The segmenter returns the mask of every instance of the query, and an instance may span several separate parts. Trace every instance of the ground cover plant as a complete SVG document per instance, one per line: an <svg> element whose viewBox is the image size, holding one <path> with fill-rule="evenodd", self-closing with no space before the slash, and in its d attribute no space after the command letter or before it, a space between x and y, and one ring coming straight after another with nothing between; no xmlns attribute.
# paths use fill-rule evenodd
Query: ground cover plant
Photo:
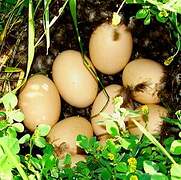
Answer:
<svg viewBox="0 0 181 180"><path fill-rule="evenodd" d="M21 0L5 0L0 3L0 78L0 179L106 179L129 179L133 180L140 179L171 179L176 180L181 178L181 111L180 82L181 18L181 3L177 0L142 0L106 1L98 0L94 1L88 0L43 1ZM97 82L96 86L104 95L103 105L96 115L92 115L93 102L83 108L79 106L75 107L65 98L61 99L61 121L73 116L80 116L90 120L93 126L92 119L97 116L100 118L97 124L105 127L104 134L107 138L101 142L101 135L97 135L94 128L94 136L90 138L82 133L74 135L76 139L76 153L69 149L68 140L57 146L48 138L53 126L45 123L39 123L33 131L26 125L27 114L20 104L20 97L22 93L33 74L40 73L56 82L52 68L58 53L68 49L79 51L85 68ZM164 80L164 88L158 93L160 104L168 110L169 116L159 118L163 121L161 133L155 136L149 129L149 104L135 100L133 88L129 87L113 99L105 86L121 83L123 74L105 74L100 71L96 71L86 58L90 56L89 43L90 36L97 26L105 22L106 20L116 29L120 24L124 24L128 27L127 31L133 35L133 50L130 56L131 60L148 57L163 65L165 73ZM127 125L127 117L140 131L142 136L134 136ZM137 92L144 92L147 83L136 86ZM109 105L112 101L113 110L111 114L105 110ZM71 126L60 130L68 134L71 130ZM74 158L77 153L82 156L80 160L74 162ZM144 116L146 125L137 120ZM48 79L49 84L44 81L48 88L51 83ZM45 111L49 112L50 100L49 105ZM119 38L115 31L115 39ZM34 115L32 122L37 119ZM84 96L83 92L78 99ZM56 83L58 91L61 91ZM50 98L54 98L52 92ZM39 104L36 108L42 105L44 104ZM83 89L88 88L84 85ZM67 92L72 90L68 88Z"/></svg>

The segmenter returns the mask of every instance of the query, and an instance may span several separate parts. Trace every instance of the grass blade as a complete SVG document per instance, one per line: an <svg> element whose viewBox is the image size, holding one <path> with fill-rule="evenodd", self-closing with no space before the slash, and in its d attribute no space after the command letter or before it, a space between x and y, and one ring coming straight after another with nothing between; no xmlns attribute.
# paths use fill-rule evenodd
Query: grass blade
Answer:
<svg viewBox="0 0 181 180"><path fill-rule="evenodd" d="M25 82L28 77L31 67L34 57L35 49L34 45L35 33L34 23L33 8L33 4L32 0L29 0L29 10L28 25L28 60L26 73L25 80Z"/></svg>
<svg viewBox="0 0 181 180"><path fill-rule="evenodd" d="M94 117L96 116L103 111L106 107L108 103L110 98L103 84L100 79L97 75L93 68L91 67L87 60L86 60L84 51L81 38L79 32L77 21L76 3L76 0L69 0L69 4L70 10L74 25L76 31L77 37L83 60L83 62L85 66L93 76L99 83L102 88L104 93L107 98L107 102L106 103L100 112L94 116Z"/></svg>
<svg viewBox="0 0 181 180"><path fill-rule="evenodd" d="M45 8L44 12L45 26L44 26L46 38L47 48L47 53L48 55L48 50L50 46L50 34L49 19L49 6L51 2L51 0L44 0L44 10Z"/></svg>

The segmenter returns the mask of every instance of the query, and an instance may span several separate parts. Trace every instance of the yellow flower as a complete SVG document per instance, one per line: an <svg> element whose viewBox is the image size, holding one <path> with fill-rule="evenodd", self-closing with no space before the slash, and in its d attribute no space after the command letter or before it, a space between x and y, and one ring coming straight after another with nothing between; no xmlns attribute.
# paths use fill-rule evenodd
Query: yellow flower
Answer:
<svg viewBox="0 0 181 180"><path fill-rule="evenodd" d="M131 175L130 180L138 180L138 177L135 175Z"/></svg>
<svg viewBox="0 0 181 180"><path fill-rule="evenodd" d="M136 171L137 161L134 157L132 157L128 159L129 166L129 170L132 174L133 173Z"/></svg>
<svg viewBox="0 0 181 180"><path fill-rule="evenodd" d="M114 158L114 154L110 153L108 153L108 157L110 160L114 160L115 156Z"/></svg>
<svg viewBox="0 0 181 180"><path fill-rule="evenodd" d="M137 165L137 162L136 158L132 157L128 159L128 162L130 166L132 166L135 165L133 166Z"/></svg>

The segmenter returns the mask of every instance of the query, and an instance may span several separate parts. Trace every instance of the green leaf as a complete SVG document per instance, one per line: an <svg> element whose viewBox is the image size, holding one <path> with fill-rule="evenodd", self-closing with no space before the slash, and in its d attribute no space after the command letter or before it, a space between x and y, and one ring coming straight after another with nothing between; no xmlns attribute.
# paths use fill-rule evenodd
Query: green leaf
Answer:
<svg viewBox="0 0 181 180"><path fill-rule="evenodd" d="M46 138L40 137L35 137L34 142L36 146L40 148L44 148L45 147L47 143L45 139Z"/></svg>
<svg viewBox="0 0 181 180"><path fill-rule="evenodd" d="M180 174L181 168L181 164L173 164L171 168L171 179L174 180L180 180L181 178L181 172Z"/></svg>
<svg viewBox="0 0 181 180"><path fill-rule="evenodd" d="M111 175L107 169L105 168L103 169L102 170L101 175L101 179L104 180L110 180L111 179Z"/></svg>
<svg viewBox="0 0 181 180"><path fill-rule="evenodd" d="M165 175L161 173L156 173L152 175L151 176L151 180L168 180L168 177Z"/></svg>
<svg viewBox="0 0 181 180"><path fill-rule="evenodd" d="M31 162L31 166L32 164L37 170L41 170L40 160L34 157L31 157L30 162Z"/></svg>
<svg viewBox="0 0 181 180"><path fill-rule="evenodd" d="M155 163L151 161L145 160L143 163L144 171L149 174L153 174L157 173L158 169L159 171L159 166Z"/></svg>
<svg viewBox="0 0 181 180"><path fill-rule="evenodd" d="M119 172L123 172L123 173L128 171L128 167L126 163L124 162L120 162L120 163L116 165L115 169Z"/></svg>
<svg viewBox="0 0 181 180"><path fill-rule="evenodd" d="M24 119L24 115L21 111L20 113L20 110L15 110L17 111L13 111L11 118L12 118L17 122L22 122Z"/></svg>
<svg viewBox="0 0 181 180"><path fill-rule="evenodd" d="M78 146L84 149L87 149L89 147L88 138L86 136L82 135L78 135L76 141Z"/></svg>
<svg viewBox="0 0 181 180"><path fill-rule="evenodd" d="M64 161L65 166L66 165L70 165L71 163L71 155L70 154L66 154Z"/></svg>
<svg viewBox="0 0 181 180"><path fill-rule="evenodd" d="M136 14L136 19L142 19L146 18L147 14L148 16L149 10L147 9L140 9Z"/></svg>
<svg viewBox="0 0 181 180"><path fill-rule="evenodd" d="M146 18L144 20L144 25L149 25L151 21L151 15L149 13Z"/></svg>
<svg viewBox="0 0 181 180"><path fill-rule="evenodd" d="M157 15L156 13L156 17L157 21L162 22L160 23L165 23L167 20L167 18L163 16L161 15L163 14L158 13Z"/></svg>
<svg viewBox="0 0 181 180"><path fill-rule="evenodd" d="M38 125L38 126L36 130L38 132L39 136L43 136L43 137L48 135L49 132L51 128L50 125L45 124L42 124Z"/></svg>
<svg viewBox="0 0 181 180"><path fill-rule="evenodd" d="M1 120L0 123L0 131L1 131L7 128L9 124L8 123L6 120Z"/></svg>
<svg viewBox="0 0 181 180"><path fill-rule="evenodd" d="M8 127L7 132L8 136L16 138L17 136L16 129L13 127Z"/></svg>
<svg viewBox="0 0 181 180"><path fill-rule="evenodd" d="M29 141L31 136L29 135L31 134L25 134L24 136L19 139L19 143L22 144L23 144Z"/></svg>
<svg viewBox="0 0 181 180"><path fill-rule="evenodd" d="M116 123L112 121L108 121L107 123L106 121L106 129L108 133L114 137L119 135L119 129Z"/></svg>
<svg viewBox="0 0 181 180"><path fill-rule="evenodd" d="M170 149L171 153L177 155L181 155L181 140L174 140L172 144L171 143L171 148Z"/></svg>
<svg viewBox="0 0 181 180"><path fill-rule="evenodd" d="M17 132L23 132L24 130L24 125L21 123L15 123L11 126L14 127Z"/></svg>
<svg viewBox="0 0 181 180"><path fill-rule="evenodd" d="M16 104L17 106L18 100L15 94L11 92L7 93L7 94L3 96L2 101L4 106L7 112L8 111L9 111L13 109L14 107L15 109Z"/></svg>

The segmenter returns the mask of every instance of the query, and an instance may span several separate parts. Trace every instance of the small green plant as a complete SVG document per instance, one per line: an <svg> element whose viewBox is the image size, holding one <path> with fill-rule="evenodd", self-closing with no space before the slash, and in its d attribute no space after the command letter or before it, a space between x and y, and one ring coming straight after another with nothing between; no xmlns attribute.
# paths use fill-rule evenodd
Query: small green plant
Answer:
<svg viewBox="0 0 181 180"><path fill-rule="evenodd" d="M176 39L176 42L177 50L174 55L165 60L164 64L167 65L168 65L172 62L174 58L178 53L181 49L181 24L179 20L179 19L181 15L181 5L180 0L126 0L124 1L128 4L139 4L141 7L136 14L136 19L143 19L144 23L144 25L149 25L151 22L152 18L156 18L156 19L158 22L167 24L169 27L171 35L172 33L173 39Z"/></svg>
<svg viewBox="0 0 181 180"><path fill-rule="evenodd" d="M32 135L28 134L21 135L24 130L24 126L21 122L24 120L24 116L22 112L18 109L16 107L18 101L16 95L11 92L1 97L1 102L4 106L4 110L0 112L2 119L0 122L0 158L1 156L0 163L0 179L25 179L23 180L36 179L40 180L44 178L48 179L50 177L54 178L58 178L58 162L57 158L53 155L53 146L49 145L44 137L49 133L50 126L41 124L37 127L35 131ZM35 154L34 152L35 146L43 150L41 154ZM25 145L27 151L29 148L29 153L28 151L23 155L21 151L22 145Z"/></svg>
<svg viewBox="0 0 181 180"><path fill-rule="evenodd" d="M165 148L150 134L138 123L141 131L146 135L141 138L138 138L128 133L125 128L124 122L124 118L128 116L135 117L139 116L141 112L135 111L130 111L119 107L122 103L122 98L118 96L115 100L115 111L113 115L103 114L104 119L107 118L107 121L105 123L107 131L111 136L103 146L97 141L95 137L88 139L87 137L80 135L77 138L77 145L81 148L86 152L87 156L86 162L78 162L76 167L72 168L68 167L61 168L61 176L68 179L99 179L104 180L111 179L128 179L132 180L143 179L152 179L154 180L161 179L165 180L170 179L177 180L181 178L181 174L179 172L179 168L181 168L181 161L179 157L180 151L181 146L180 141L169 138L165 139L164 144ZM68 155L65 159L69 160L65 162L71 164L70 156ZM180 118L179 113L177 111L178 118ZM148 113L145 110L146 115ZM171 153L173 156L172 158Z"/></svg>

